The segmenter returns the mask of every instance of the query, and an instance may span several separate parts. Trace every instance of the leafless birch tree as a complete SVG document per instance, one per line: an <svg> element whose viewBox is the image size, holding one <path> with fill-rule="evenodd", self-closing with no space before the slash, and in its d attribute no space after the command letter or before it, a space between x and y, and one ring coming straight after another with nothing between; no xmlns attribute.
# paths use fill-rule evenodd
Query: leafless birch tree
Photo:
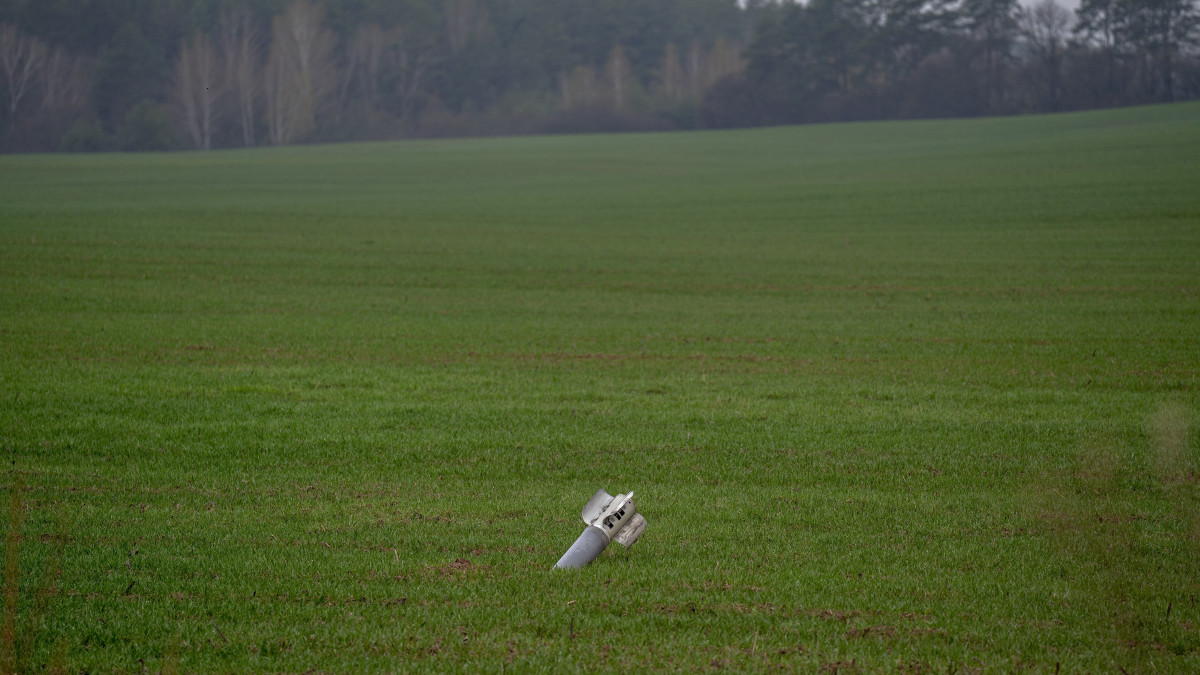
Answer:
<svg viewBox="0 0 1200 675"><path fill-rule="evenodd" d="M256 105L262 68L259 42L250 13L243 8L222 12L219 23L220 43L225 71L225 86L236 109L244 146L249 147L256 145Z"/></svg>
<svg viewBox="0 0 1200 675"><path fill-rule="evenodd" d="M702 96L708 85L704 74L706 60L704 51L699 41L695 39L689 48L686 63L686 70L692 98L697 100Z"/></svg>
<svg viewBox="0 0 1200 675"><path fill-rule="evenodd" d="M345 66L339 93L339 110L344 110L352 96L356 93L368 108L373 108L379 101L379 79L390 37L378 23L372 23L358 28L346 48Z"/></svg>
<svg viewBox="0 0 1200 675"><path fill-rule="evenodd" d="M732 45L722 37L718 37L714 42L705 60L706 71L703 79L706 90L722 79L730 75L741 72L745 67L745 63L739 53L738 49Z"/></svg>
<svg viewBox="0 0 1200 675"><path fill-rule="evenodd" d="M610 88L614 110L623 110L631 94L633 80L631 66L623 48L619 45L615 45L611 51L605 69L605 78Z"/></svg>
<svg viewBox="0 0 1200 675"><path fill-rule="evenodd" d="M60 46L52 51L42 71L42 111L52 114L64 110L75 109L85 105L90 87L90 83L87 73L87 65L84 59L73 56Z"/></svg>
<svg viewBox="0 0 1200 675"><path fill-rule="evenodd" d="M446 0L444 7L444 15L447 43L452 53L457 53L473 39L485 32L490 22L487 8L482 6L474 0Z"/></svg>
<svg viewBox="0 0 1200 675"><path fill-rule="evenodd" d="M37 38L25 35L16 25L0 24L0 69L4 73L7 96L7 111L10 123L14 120L22 100L28 92L40 70L44 67L48 52L46 45Z"/></svg>
<svg viewBox="0 0 1200 675"><path fill-rule="evenodd" d="M562 109L567 110L592 108L600 98L600 86L594 69L589 66L579 65L570 74L562 73L559 78Z"/></svg>
<svg viewBox="0 0 1200 675"><path fill-rule="evenodd" d="M316 128L316 117L336 92L337 71L333 53L335 38L332 32L322 26L324 12L323 7L298 0L281 15L274 18L271 49L265 79L265 92L270 140L275 144L293 143L307 138Z"/></svg>
<svg viewBox="0 0 1200 675"><path fill-rule="evenodd" d="M397 102L396 111L407 124L411 125L416 123L420 93L425 84L427 76L438 50L437 40L430 33L416 26L406 26L402 24L387 32L387 46L384 56L384 69L393 76L393 83L389 91L381 93Z"/></svg>
<svg viewBox="0 0 1200 675"><path fill-rule="evenodd" d="M220 79L221 70L217 52L210 38L198 30L182 47L176 61L175 69L174 94L183 123L194 148L206 150L211 149L213 128L222 91Z"/></svg>
<svg viewBox="0 0 1200 675"><path fill-rule="evenodd" d="M668 43L664 51L663 59L658 74L659 90L664 97L669 100L680 100L686 98L688 93L686 74L679 57L678 49L674 43Z"/></svg>

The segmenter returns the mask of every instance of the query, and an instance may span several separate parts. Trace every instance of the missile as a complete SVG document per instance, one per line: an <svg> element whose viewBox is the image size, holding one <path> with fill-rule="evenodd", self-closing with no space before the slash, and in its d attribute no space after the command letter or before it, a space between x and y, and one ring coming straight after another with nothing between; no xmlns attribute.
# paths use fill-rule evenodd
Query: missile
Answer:
<svg viewBox="0 0 1200 675"><path fill-rule="evenodd" d="M556 564L554 568L582 568L592 561L614 540L628 548L632 546L641 535L646 526L646 518L637 513L632 491L627 494L611 495L600 488L584 506L581 513L586 528Z"/></svg>

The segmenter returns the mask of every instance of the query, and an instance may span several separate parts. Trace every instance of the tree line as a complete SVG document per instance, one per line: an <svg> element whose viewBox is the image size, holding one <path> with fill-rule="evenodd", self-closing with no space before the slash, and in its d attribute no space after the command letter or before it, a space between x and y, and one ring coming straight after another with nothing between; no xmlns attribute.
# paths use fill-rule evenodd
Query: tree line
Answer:
<svg viewBox="0 0 1200 675"><path fill-rule="evenodd" d="M707 122L715 126L843 120L994 115L1060 111L1190 99L1200 96L1200 17L1195 0L1085 0L1073 13L1055 0L1036 0L1028 6L1013 0L810 0L806 3L772 4L745 52L747 65L743 73L720 83L705 99Z"/></svg>
<svg viewBox="0 0 1200 675"><path fill-rule="evenodd" d="M741 68L739 49L750 29L736 0L0 0L0 93L7 104L0 113L0 147L9 151L192 148L206 148L419 136L679 127L692 124L694 103L713 83Z"/></svg>
<svg viewBox="0 0 1200 675"><path fill-rule="evenodd" d="M1196 0L1085 0L1075 13L1050 0L1023 7L1014 0L810 0L806 1L735 0L0 0L0 151L198 149L422 136L719 127L834 120L1008 114L1175 100L1200 96L1200 49Z"/></svg>

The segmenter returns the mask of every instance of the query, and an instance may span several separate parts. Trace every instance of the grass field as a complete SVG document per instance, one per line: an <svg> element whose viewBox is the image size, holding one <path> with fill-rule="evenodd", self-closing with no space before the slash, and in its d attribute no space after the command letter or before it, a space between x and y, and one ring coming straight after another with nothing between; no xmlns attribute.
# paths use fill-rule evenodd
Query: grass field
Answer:
<svg viewBox="0 0 1200 675"><path fill-rule="evenodd" d="M1042 117L800 127L727 132L451 140L186 154L0 157L0 434L7 529L2 667L98 672L711 670L1179 672L1200 671L1200 104ZM630 551L615 545L581 572L549 569L583 529L578 510L597 488L635 493L650 527Z"/></svg>

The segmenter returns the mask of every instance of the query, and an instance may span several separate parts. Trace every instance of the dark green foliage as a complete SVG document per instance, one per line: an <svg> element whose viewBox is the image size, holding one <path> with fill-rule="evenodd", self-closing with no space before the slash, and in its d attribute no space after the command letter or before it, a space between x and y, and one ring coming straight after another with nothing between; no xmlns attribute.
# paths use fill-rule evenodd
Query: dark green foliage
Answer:
<svg viewBox="0 0 1200 675"><path fill-rule="evenodd" d="M60 149L65 152L99 152L106 149L108 145L108 139L102 127L98 121L86 121L81 119L75 122L63 137Z"/></svg>
<svg viewBox="0 0 1200 675"><path fill-rule="evenodd" d="M163 105L150 100L143 100L129 110L117 135L119 149L127 151L160 151L172 149L176 145L169 113Z"/></svg>
<svg viewBox="0 0 1200 675"><path fill-rule="evenodd" d="M1197 7L1195 0L1086 1L1079 10L1076 34L1086 39L1069 44L1066 26L1056 38L1054 59L1047 59L1020 23L1037 10L1010 0L967 0L963 2L898 2L866 3L855 0L833 0L785 5L767 14L745 52L749 62L744 79L737 86L743 99L758 101L741 117L749 122L833 120L867 118L968 116L1091 107L1192 98L1200 94L1189 74L1195 67ZM735 113L725 97L709 97L707 117L726 119Z"/></svg>
<svg viewBox="0 0 1200 675"><path fill-rule="evenodd" d="M163 90L167 82L169 67L165 45L152 41L137 23L127 22L122 25L113 38L99 53L94 70L94 104L102 123L111 131L116 132L133 107L144 101L162 98Z"/></svg>

